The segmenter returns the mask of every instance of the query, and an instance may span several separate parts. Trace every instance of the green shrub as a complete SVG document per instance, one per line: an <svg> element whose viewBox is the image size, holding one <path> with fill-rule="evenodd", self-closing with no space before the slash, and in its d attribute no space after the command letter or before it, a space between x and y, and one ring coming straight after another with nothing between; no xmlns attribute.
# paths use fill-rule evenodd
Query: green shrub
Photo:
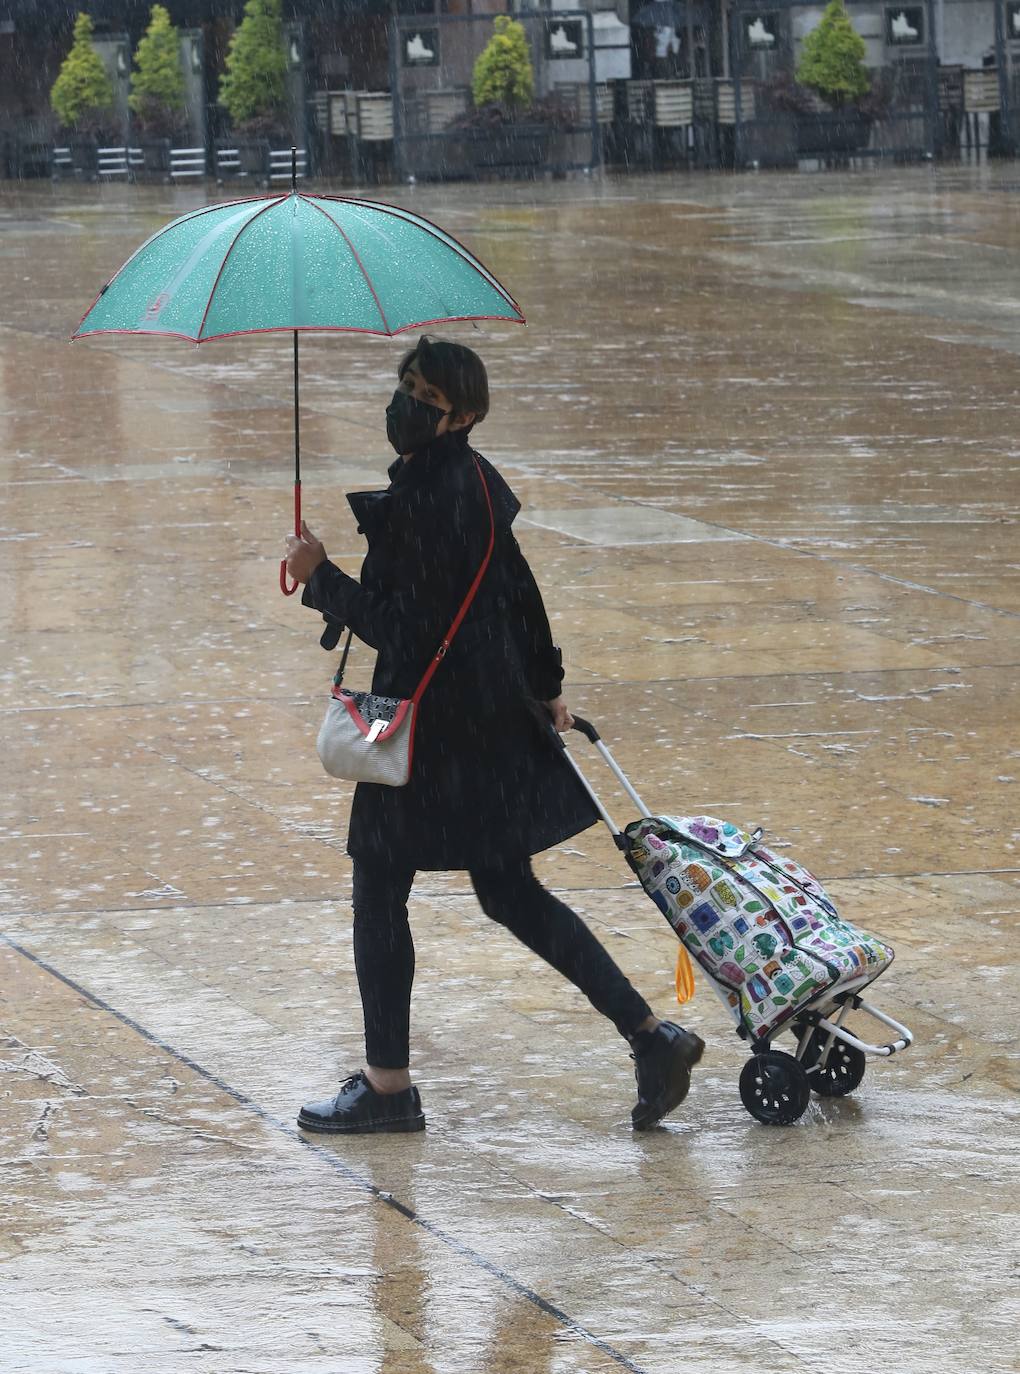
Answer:
<svg viewBox="0 0 1020 1374"><path fill-rule="evenodd" d="M136 50L128 103L144 130L157 133L171 133L180 122L185 108L185 86L180 57L180 37L165 6L154 4L151 9L149 25Z"/></svg>
<svg viewBox="0 0 1020 1374"><path fill-rule="evenodd" d="M92 44L93 26L91 18L85 12L79 13L75 22L73 44L62 65L50 95L51 106L62 126L85 133L93 133L113 118L114 90L100 55Z"/></svg>
<svg viewBox="0 0 1020 1374"><path fill-rule="evenodd" d="M494 20L494 33L476 61L473 69L472 90L475 106L497 103L513 111L529 108L533 104L534 79L529 46L523 25L506 15L497 15Z"/></svg>
<svg viewBox="0 0 1020 1374"><path fill-rule="evenodd" d="M830 105L837 108L857 100L869 91L871 84L870 75L864 63L866 49L864 41L854 30L842 0L831 0L825 10L819 25L804 39L801 58L796 73L797 81L813 90Z"/></svg>
<svg viewBox="0 0 1020 1374"><path fill-rule="evenodd" d="M246 0L243 20L233 36L226 58L226 71L220 80L219 103L226 108L235 126L242 127L282 116L287 106L287 57L283 38L281 0Z"/></svg>

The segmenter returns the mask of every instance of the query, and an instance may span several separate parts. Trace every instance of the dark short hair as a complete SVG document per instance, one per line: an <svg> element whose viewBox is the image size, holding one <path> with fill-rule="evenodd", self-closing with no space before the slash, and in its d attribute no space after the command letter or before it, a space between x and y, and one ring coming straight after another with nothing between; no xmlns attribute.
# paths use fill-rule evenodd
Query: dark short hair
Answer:
<svg viewBox="0 0 1020 1374"><path fill-rule="evenodd" d="M480 357L472 350L460 344L423 335L415 347L404 355L398 367L398 376L401 380L412 362L416 363L419 371L426 381L443 392L451 403L455 416L474 412L476 424L484 419L489 409L489 393L486 369Z"/></svg>

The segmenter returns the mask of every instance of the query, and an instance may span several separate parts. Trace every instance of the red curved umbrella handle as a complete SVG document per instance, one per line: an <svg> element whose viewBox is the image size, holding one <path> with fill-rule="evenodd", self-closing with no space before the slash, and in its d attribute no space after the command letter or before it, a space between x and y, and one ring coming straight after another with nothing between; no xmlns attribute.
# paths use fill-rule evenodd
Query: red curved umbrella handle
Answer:
<svg viewBox="0 0 1020 1374"><path fill-rule="evenodd" d="M281 561L279 578L281 591L286 597L295 594L301 584L296 579L291 587L287 585L287 563L285 559ZM302 521L301 512L301 481L296 481L294 487L295 515L295 524L294 531L296 536L300 537Z"/></svg>

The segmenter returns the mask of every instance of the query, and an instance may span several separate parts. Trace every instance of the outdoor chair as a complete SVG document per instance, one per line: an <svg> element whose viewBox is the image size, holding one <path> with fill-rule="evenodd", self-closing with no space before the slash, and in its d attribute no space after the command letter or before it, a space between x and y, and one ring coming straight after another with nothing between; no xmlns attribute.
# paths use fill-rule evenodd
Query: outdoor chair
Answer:
<svg viewBox="0 0 1020 1374"><path fill-rule="evenodd" d="M101 178L123 177L130 180L138 169L144 166L144 157L142 149L122 145L120 146L99 146L96 151L97 160L96 173Z"/></svg>

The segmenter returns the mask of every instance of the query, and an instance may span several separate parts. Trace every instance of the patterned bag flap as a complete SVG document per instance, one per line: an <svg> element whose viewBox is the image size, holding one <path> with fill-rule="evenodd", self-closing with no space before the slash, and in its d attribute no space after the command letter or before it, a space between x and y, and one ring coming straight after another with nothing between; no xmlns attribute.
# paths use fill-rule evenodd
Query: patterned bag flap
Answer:
<svg viewBox="0 0 1020 1374"><path fill-rule="evenodd" d="M397 733L412 703L410 699L400 699L381 696L370 692L353 692L335 684L331 695L346 708L351 719L368 744L386 741Z"/></svg>
<svg viewBox="0 0 1020 1374"><path fill-rule="evenodd" d="M752 832L745 831L733 824L710 816L676 817L664 816L657 819L679 837L699 847L728 859L740 858L762 839L763 832L760 828Z"/></svg>

